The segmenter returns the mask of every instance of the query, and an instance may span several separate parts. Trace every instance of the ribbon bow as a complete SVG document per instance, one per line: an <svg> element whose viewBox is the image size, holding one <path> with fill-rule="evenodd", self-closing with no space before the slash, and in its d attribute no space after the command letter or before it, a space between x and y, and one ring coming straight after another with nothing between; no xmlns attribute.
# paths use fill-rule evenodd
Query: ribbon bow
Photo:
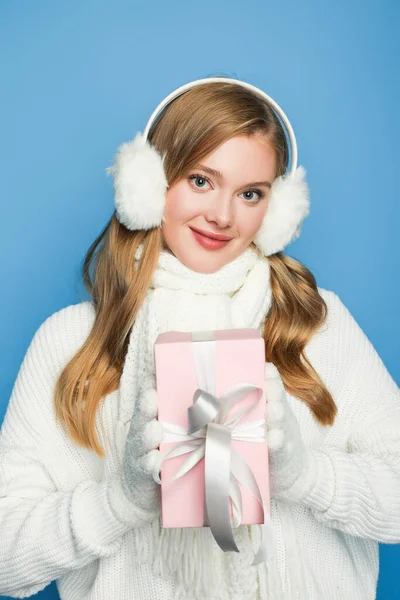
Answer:
<svg viewBox="0 0 400 600"><path fill-rule="evenodd" d="M162 422L164 433L163 442L178 442L175 446L166 452L162 457L160 468L166 459L185 454L190 454L171 480L161 480L158 474L153 477L158 484L166 484L183 476L205 456L205 510L204 525L209 525L214 538L222 550L239 552L234 538L229 507L229 497L232 502L233 528L241 525L242 501L239 483L255 497L263 508L264 522L261 526L262 534L260 545L251 566L272 558L276 553L276 543L270 515L256 479L246 461L231 445L232 439L256 443L265 442L265 418L238 424L241 419L252 411L262 399L263 388L246 382L234 384L219 397L215 396L215 342L212 332L191 333L193 341L206 341L208 344L192 344L195 360L198 383L203 383L194 392L193 403L188 409L188 429L172 423ZM254 391L258 393L250 404L229 417L229 412L240 401Z"/></svg>

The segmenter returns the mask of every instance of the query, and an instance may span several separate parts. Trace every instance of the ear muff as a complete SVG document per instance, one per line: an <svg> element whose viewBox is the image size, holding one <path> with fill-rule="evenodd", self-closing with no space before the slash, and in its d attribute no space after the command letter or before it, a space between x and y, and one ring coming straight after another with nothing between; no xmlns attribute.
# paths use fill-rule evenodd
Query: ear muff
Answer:
<svg viewBox="0 0 400 600"><path fill-rule="evenodd" d="M196 85L214 82L231 82L251 90L267 102L281 119L288 135L291 153L291 167L287 173L275 179L270 190L267 208L262 224L253 241L264 256L268 256L282 250L300 235L304 218L309 214L310 208L309 189L305 177L306 171L303 166L297 167L297 144L290 121L282 109L273 99L260 89L246 82L230 78L212 77L189 82L173 91L156 107L147 123L143 133L137 132L134 139L120 146L114 158L114 164L105 170L113 176L115 208L118 220L130 230L146 230L161 226L163 216L168 185L164 170L165 153L161 155L148 141L147 136L153 123L165 107L174 99Z"/></svg>
<svg viewBox="0 0 400 600"><path fill-rule="evenodd" d="M163 166L165 156L160 156L159 152L138 132L133 141L121 145L116 153L114 165L106 169L107 173L113 175L114 187L114 199L117 217L129 230L146 230L160 226L165 206L166 193L168 185Z"/></svg>

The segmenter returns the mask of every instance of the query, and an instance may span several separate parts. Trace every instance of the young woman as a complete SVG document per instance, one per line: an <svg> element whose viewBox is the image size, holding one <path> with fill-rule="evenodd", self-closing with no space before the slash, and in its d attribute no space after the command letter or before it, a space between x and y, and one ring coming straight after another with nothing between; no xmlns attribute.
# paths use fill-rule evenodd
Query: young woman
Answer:
<svg viewBox="0 0 400 600"><path fill-rule="evenodd" d="M34 594L56 579L60 597L66 600L168 600L181 597L190 600L278 600L371 600L375 598L378 573L378 542L400 543L400 391L360 327L335 292L318 287L314 276L305 266L282 251L298 234L308 210L308 193L302 166L296 169L297 153L293 131L281 108L262 91L246 83L220 77L188 83L169 95L150 117L146 134L121 147L113 167L116 213L87 253L82 274L92 300L65 307L49 317L37 330L18 373L0 433L0 594L23 598ZM243 327L257 328L265 339L267 392L266 437L269 444L271 519L276 541L276 555L257 565L250 565L261 538L261 525L240 526L234 530L239 552L222 552L207 528L163 529L160 524L160 486L156 483L161 457L158 448L163 433L157 415L153 346L158 334L169 330L196 331Z"/></svg>

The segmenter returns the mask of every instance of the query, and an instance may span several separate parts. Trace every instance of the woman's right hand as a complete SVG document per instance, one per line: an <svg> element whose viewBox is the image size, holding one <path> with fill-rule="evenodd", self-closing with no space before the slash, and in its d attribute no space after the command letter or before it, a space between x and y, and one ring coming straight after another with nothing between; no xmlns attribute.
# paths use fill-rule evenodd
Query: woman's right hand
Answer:
<svg viewBox="0 0 400 600"><path fill-rule="evenodd" d="M155 380L154 376L150 376L141 386L141 390L135 404L125 445L122 468L122 487L127 498L142 509L159 514L161 507L161 494L160 485L154 481L153 475L158 474L161 461L160 452L158 448L162 438L162 427L156 417L157 411Z"/></svg>

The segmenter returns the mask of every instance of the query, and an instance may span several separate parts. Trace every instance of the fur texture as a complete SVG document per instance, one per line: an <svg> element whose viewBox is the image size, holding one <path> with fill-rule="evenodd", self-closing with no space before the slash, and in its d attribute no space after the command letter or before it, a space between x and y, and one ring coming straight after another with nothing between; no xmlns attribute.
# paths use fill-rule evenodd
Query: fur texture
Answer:
<svg viewBox="0 0 400 600"><path fill-rule="evenodd" d="M285 177L280 176L273 182L267 211L262 224L255 237L254 241L265 257L282 250L299 236L304 218L309 214L309 189L305 179L306 171L303 166L299 166L294 173Z"/></svg>
<svg viewBox="0 0 400 600"><path fill-rule="evenodd" d="M114 200L118 219L130 230L147 230L161 225L165 204L166 192L168 185L163 166L166 153L162 155L138 132L133 141L121 145L115 157L115 163L106 169L107 174L113 176L115 198Z"/></svg>

